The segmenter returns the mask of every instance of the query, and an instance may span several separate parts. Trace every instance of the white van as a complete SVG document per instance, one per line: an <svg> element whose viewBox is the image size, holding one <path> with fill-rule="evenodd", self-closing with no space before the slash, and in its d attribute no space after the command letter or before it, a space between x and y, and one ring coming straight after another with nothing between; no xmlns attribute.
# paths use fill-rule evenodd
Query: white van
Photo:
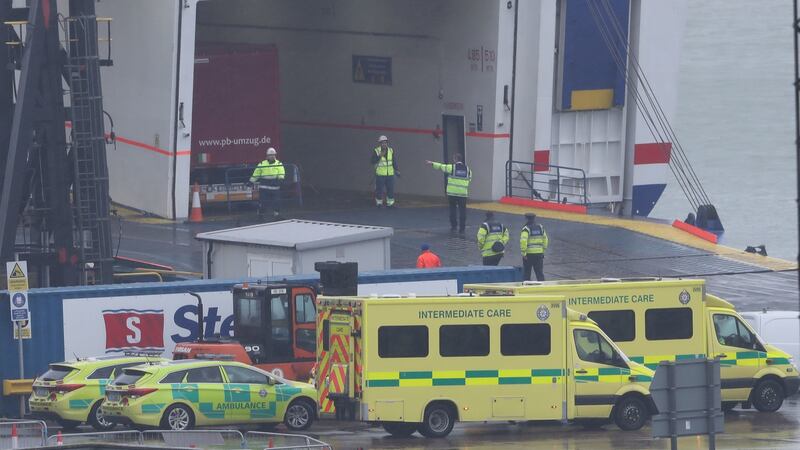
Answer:
<svg viewBox="0 0 800 450"><path fill-rule="evenodd" d="M761 311L740 312L740 315L750 323L758 334L766 341L780 348L791 355L796 362L800 360L800 313L797 311L787 311L771 310L765 309Z"/></svg>

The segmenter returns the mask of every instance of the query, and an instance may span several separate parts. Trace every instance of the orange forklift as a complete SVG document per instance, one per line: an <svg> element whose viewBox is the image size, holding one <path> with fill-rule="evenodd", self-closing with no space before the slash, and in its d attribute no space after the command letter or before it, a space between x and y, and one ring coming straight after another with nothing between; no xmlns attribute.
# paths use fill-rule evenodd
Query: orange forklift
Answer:
<svg viewBox="0 0 800 450"><path fill-rule="evenodd" d="M198 341L177 344L173 352L173 359L213 359L238 361L270 371L278 376L293 380L308 381L316 356L316 303L317 289L307 284L295 284L287 282L245 283L235 285L232 290L233 306L233 338L203 338L203 320L198 320ZM315 269L320 272L321 290L328 295L355 295L357 288L357 263L324 262L315 264ZM198 313L202 319L204 311L200 294L190 293L198 300Z"/></svg>

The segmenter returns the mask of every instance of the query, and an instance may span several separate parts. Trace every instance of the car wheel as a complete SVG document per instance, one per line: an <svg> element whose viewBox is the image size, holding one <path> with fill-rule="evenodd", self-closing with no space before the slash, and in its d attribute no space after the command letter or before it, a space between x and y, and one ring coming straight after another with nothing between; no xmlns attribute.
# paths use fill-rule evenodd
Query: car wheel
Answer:
<svg viewBox="0 0 800 450"><path fill-rule="evenodd" d="M188 430L194 427L194 417L192 411L186 406L182 404L174 404L165 411L160 424L162 429L178 431Z"/></svg>
<svg viewBox="0 0 800 450"><path fill-rule="evenodd" d="M453 409L448 405L440 403L436 403L427 407L424 416L423 422L419 427L419 432L424 436L431 438L442 438L448 435L452 430L454 426L456 418Z"/></svg>
<svg viewBox="0 0 800 450"><path fill-rule="evenodd" d="M622 398L617 404L613 411L613 416L615 424L621 429L625 431L632 431L640 429L646 422L649 415L646 404L638 396L628 396Z"/></svg>
<svg viewBox="0 0 800 450"><path fill-rule="evenodd" d="M114 428L115 424L105 419L102 413L101 405L103 401L97 401L91 409L87 419L88 424L92 426L95 430L100 431L108 431Z"/></svg>
<svg viewBox="0 0 800 450"><path fill-rule="evenodd" d="M407 437L412 435L416 431L419 424L415 423L397 422L383 422L382 425L385 431L394 437Z"/></svg>
<svg viewBox="0 0 800 450"><path fill-rule="evenodd" d="M314 408L308 401L302 400L298 400L291 403L287 409L284 418L284 423L289 430L294 431L300 431L308 429L314 421Z"/></svg>
<svg viewBox="0 0 800 450"><path fill-rule="evenodd" d="M758 383L754 389L751 395L753 405L759 412L775 412L781 407L784 399L784 390L780 383L771 379L767 379Z"/></svg>

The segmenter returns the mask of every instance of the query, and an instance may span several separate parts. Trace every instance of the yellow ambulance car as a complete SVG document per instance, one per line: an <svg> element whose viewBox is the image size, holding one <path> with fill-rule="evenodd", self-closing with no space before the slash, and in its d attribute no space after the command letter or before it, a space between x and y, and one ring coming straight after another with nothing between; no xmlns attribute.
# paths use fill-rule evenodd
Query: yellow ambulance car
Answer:
<svg viewBox="0 0 800 450"><path fill-rule="evenodd" d="M796 366L788 354L764 341L736 311L732 304L706 292L704 280L648 279L616 279L576 280L486 285L464 285L465 292L492 295L563 295L567 297L569 307L586 314L598 324L614 342L633 359L655 370L659 361L712 357L720 357L723 409L728 410L740 403L746 408L753 406L760 411L771 412L779 409L785 398L796 393L800 384Z"/></svg>
<svg viewBox="0 0 800 450"><path fill-rule="evenodd" d="M318 340L316 383L321 411L330 411L334 405L337 416L380 424L392 435L406 436L418 431L426 437L443 437L449 434L456 421L468 422L532 420L576 420L595 424L613 421L622 429L633 430L641 428L655 409L648 390L654 372L641 365L630 361L590 318L568 309L564 296L535 296L466 298L458 297L387 298L369 297L319 297L317 326Z"/></svg>

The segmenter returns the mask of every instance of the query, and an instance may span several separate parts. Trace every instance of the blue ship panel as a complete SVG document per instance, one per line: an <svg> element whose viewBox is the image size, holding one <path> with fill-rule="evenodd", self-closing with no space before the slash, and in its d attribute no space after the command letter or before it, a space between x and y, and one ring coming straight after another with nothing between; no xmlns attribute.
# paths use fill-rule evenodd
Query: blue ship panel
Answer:
<svg viewBox="0 0 800 450"><path fill-rule="evenodd" d="M561 110L572 110L606 109L624 105L625 95L625 78L623 73L619 70L610 50L600 31L599 25L605 30L610 42L621 56L621 61L626 61L627 57L625 47L628 37L629 0L567 0L565 4L565 10L562 78L561 82L562 92Z"/></svg>

